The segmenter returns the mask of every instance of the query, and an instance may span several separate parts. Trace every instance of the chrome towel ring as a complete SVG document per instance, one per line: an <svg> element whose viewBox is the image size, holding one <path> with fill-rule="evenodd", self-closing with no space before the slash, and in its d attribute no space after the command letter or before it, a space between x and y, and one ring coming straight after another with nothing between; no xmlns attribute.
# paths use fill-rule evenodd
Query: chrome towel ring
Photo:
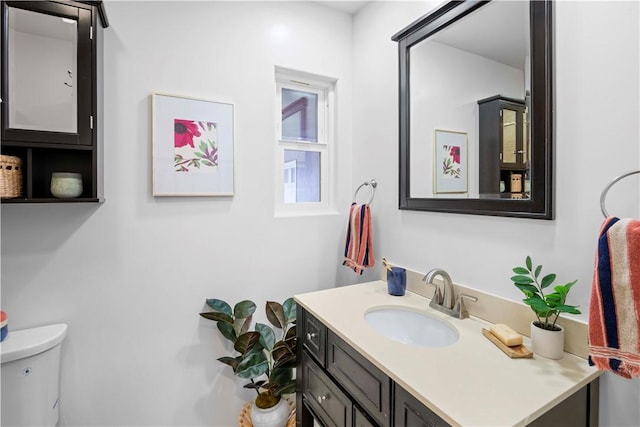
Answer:
<svg viewBox="0 0 640 427"><path fill-rule="evenodd" d="M636 171L631 171L620 175L611 180L605 187L602 192L600 198L600 203L601 211L605 218L610 217L606 210L605 205L605 201L606 195L610 188L616 183L620 180L626 177L636 174L640 173L640 170L634 170Z"/></svg>
<svg viewBox="0 0 640 427"><path fill-rule="evenodd" d="M370 199L367 203L367 204L371 204L374 198L375 194L375 190L377 186L377 181L374 179L369 180L371 181L366 181L359 186L356 190L353 197L353 203L356 203L356 198L358 193L362 188L366 186L370 186L371 188L371 195Z"/></svg>

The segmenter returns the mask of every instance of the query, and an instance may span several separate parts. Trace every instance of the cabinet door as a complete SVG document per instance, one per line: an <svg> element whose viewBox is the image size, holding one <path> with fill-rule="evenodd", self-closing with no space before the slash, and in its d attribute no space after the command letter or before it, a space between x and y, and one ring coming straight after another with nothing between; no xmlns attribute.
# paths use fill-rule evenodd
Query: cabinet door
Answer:
<svg viewBox="0 0 640 427"><path fill-rule="evenodd" d="M304 310L302 320L302 338L303 348L307 350L318 362L323 368L325 365L325 355L326 327L321 322L308 312Z"/></svg>
<svg viewBox="0 0 640 427"><path fill-rule="evenodd" d="M2 75L2 141L29 143L46 143L76 145L92 145L92 93L94 82L92 72L92 9L58 2L41 2L11 1L2 3L2 48L3 52Z"/></svg>
<svg viewBox="0 0 640 427"><path fill-rule="evenodd" d="M390 389L391 380L368 360L352 348L329 329L327 336L327 370L353 398L381 426L390 426L390 402L391 398Z"/></svg>
<svg viewBox="0 0 640 427"><path fill-rule="evenodd" d="M302 360L303 376L303 390L304 402L321 422L326 427L352 427L352 402L315 363L305 352Z"/></svg>
<svg viewBox="0 0 640 427"><path fill-rule="evenodd" d="M394 427L444 427L449 425L400 386L395 383L395 406Z"/></svg>
<svg viewBox="0 0 640 427"><path fill-rule="evenodd" d="M504 107L500 109L501 123L501 165L504 167L511 167L515 168L519 166L521 162L520 159L522 155L519 142L518 121L518 112L514 109L508 107Z"/></svg>

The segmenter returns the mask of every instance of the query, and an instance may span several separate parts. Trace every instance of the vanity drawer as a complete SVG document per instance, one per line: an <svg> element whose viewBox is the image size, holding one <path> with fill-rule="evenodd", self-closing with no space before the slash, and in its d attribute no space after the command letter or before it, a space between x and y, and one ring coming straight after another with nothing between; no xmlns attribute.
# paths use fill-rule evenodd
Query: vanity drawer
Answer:
<svg viewBox="0 0 640 427"><path fill-rule="evenodd" d="M305 352L303 355L303 389L304 399L306 404L320 420L325 427L352 427L352 402L315 363L311 359Z"/></svg>
<svg viewBox="0 0 640 427"><path fill-rule="evenodd" d="M448 427L448 424L432 411L425 406L409 393L397 384L395 384L395 406L394 427Z"/></svg>
<svg viewBox="0 0 640 427"><path fill-rule="evenodd" d="M334 333L330 329L327 334L327 369L363 409L382 427L388 427L390 423L390 402L391 398L390 389L391 380L362 355L353 349Z"/></svg>
<svg viewBox="0 0 640 427"><path fill-rule="evenodd" d="M359 408L354 405L354 427L378 427L368 419L359 409Z"/></svg>
<svg viewBox="0 0 640 427"><path fill-rule="evenodd" d="M327 328L317 319L315 317L305 310L303 313L302 328L302 340L304 349L313 356L322 367L325 367L325 348Z"/></svg>

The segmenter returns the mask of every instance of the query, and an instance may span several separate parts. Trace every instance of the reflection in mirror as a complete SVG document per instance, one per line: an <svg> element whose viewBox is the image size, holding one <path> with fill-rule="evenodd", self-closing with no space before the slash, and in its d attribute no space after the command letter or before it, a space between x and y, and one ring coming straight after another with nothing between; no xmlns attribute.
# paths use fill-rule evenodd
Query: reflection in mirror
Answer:
<svg viewBox="0 0 640 427"><path fill-rule="evenodd" d="M413 23L392 37L399 43L400 67L400 209L407 209L527 217L549 219L553 218L551 188L551 9L549 1L526 1L456 2L452 1ZM442 147L437 140L443 132L465 136L463 145ZM442 148L466 153L458 156L443 156ZM452 175L451 169L461 171Z"/></svg>
<svg viewBox="0 0 640 427"><path fill-rule="evenodd" d="M496 116L485 114L481 121L481 102L496 95L520 99L523 106L527 90L527 75L529 27L528 3L520 1L506 2L492 2L432 36L410 48L410 115L411 197L458 197L469 198L510 196L509 185L503 193L499 192L500 181L508 184L512 172L528 176L527 170L508 166L516 163L515 157L522 158L522 140L515 136L522 124L516 129L515 109L495 110ZM455 193L437 191L436 180L460 180L459 176L447 174L447 164L434 162L439 158L434 146L434 132L436 128L465 133L468 139L467 159L462 159L462 168L468 178L468 186L457 186L466 190ZM481 152L489 143L496 146L490 149L493 159ZM494 181L483 189L483 179L489 173ZM498 115L501 110L507 115ZM502 136L497 130L502 129Z"/></svg>
<svg viewBox="0 0 640 427"><path fill-rule="evenodd" d="M9 67L9 128L19 129L77 133L77 63L76 59L78 38L77 21L22 9L9 7L8 45Z"/></svg>

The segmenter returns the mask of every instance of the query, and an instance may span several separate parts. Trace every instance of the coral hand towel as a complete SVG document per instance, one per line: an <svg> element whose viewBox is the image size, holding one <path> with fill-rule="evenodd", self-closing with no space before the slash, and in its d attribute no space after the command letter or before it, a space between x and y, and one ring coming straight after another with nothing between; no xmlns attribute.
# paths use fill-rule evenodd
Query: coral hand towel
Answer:
<svg viewBox="0 0 640 427"><path fill-rule="evenodd" d="M594 365L599 369L613 372L626 378L640 377L640 220L610 217L605 220L600 230L596 255L589 316L589 364Z"/></svg>
<svg viewBox="0 0 640 427"><path fill-rule="evenodd" d="M365 268L372 267L375 265L375 261L372 238L370 205L366 204L360 205L353 203L350 208L349 219L346 238L345 249L345 258L343 265L353 269L357 273L362 274Z"/></svg>

